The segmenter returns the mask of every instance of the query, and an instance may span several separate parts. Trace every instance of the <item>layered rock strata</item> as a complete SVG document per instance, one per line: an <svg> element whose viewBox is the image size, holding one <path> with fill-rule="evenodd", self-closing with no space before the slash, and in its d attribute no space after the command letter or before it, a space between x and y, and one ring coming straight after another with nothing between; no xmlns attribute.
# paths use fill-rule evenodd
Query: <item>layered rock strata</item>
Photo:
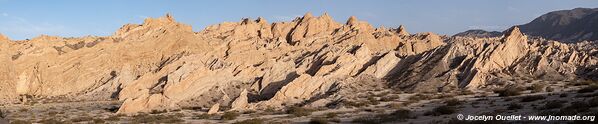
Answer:
<svg viewBox="0 0 598 124"><path fill-rule="evenodd" d="M344 98L337 93L355 90L348 87L361 83L373 83L411 92L444 92L457 89L479 89L510 81L504 79L522 76L548 80L568 78L591 79L598 76L596 47L581 47L585 45L567 44L541 39L529 38L515 27L499 37L482 38L462 37L446 37L431 33L409 34L403 26L396 29L376 28L352 16L344 23L337 23L327 13L317 17L308 13L290 22L269 23L264 19L244 19L239 22L228 22L210 26L199 32L193 32L190 26L176 22L172 16L146 19L143 24L126 24L112 36L104 37L65 38L49 36L41 36L32 40L12 41L0 36L0 73L0 95L0 99L16 101L19 95L39 97L62 97L84 100L97 100L116 99L124 102L117 112L128 114L155 110L197 106L206 107L213 106L238 110L276 108L297 104L323 104Z"/></svg>

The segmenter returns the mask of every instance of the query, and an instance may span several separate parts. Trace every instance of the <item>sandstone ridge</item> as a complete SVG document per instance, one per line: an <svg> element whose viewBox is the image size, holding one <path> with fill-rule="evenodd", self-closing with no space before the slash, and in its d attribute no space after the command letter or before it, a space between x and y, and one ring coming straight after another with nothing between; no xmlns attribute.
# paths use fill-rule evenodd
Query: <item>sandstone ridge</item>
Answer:
<svg viewBox="0 0 598 124"><path fill-rule="evenodd" d="M506 79L516 77L530 77L549 80L598 79L596 48L588 48L581 44L566 44L544 39L530 38L520 32L518 27L513 27L501 37L448 37L430 33L409 34L404 26L388 29L384 27L375 28L369 24L352 16L344 24L336 22L326 13L317 17L309 13L290 22L269 23L263 18L242 20L238 22L227 22L210 26L199 32L193 32L190 25L179 23L169 14L164 17L147 19L141 24L126 24L110 37L97 37L65 38L50 36L41 36L32 40L12 41L0 35L0 62L9 64L0 64L0 99L9 103L24 102L18 97L53 98L57 97L73 100L108 100L113 99L124 101L117 113L131 114L139 112L197 106L211 109L211 113L230 108L237 110L276 108L292 105L321 106L329 103L341 101L369 84L382 85L409 92L447 92L460 89L475 90L483 88L500 87L513 82Z"/></svg>

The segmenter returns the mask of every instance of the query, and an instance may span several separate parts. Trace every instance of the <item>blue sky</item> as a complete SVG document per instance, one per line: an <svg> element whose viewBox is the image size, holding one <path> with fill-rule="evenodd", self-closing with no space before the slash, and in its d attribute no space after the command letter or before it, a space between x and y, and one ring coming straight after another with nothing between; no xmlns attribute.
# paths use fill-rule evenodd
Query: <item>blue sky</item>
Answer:
<svg viewBox="0 0 598 124"><path fill-rule="evenodd" d="M30 38L43 34L62 36L66 37L91 35L102 36L110 35L124 24L131 23L141 24L145 17L157 17L162 16L166 13L171 13L177 21L192 25L195 31L199 31L209 25L217 24L224 21L235 22L245 17L255 18L260 16L271 22L282 21L288 21L307 12L312 12L315 16L327 11L336 21L344 23L349 16L354 15L359 19L369 21L373 26L397 27L402 24L406 26L407 30L412 33L421 32L433 32L450 35L470 29L503 30L513 25L524 24L545 13L556 10L571 9L579 7L592 8L598 8L598 0L292 0L228 0L210 1L188 0L104 0L100 1L80 0L0 0L0 33L8 36L12 39L23 39Z"/></svg>

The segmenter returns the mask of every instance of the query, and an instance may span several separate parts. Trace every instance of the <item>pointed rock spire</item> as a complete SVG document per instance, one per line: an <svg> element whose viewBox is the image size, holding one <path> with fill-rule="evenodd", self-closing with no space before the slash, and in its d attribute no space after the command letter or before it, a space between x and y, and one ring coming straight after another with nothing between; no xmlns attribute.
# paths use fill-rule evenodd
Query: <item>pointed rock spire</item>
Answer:
<svg viewBox="0 0 598 124"><path fill-rule="evenodd" d="M527 43L527 36L524 35L517 26L515 26L505 31L503 39L504 42L518 42L516 43L522 42L526 44L521 44L523 45L527 45L526 41Z"/></svg>
<svg viewBox="0 0 598 124"><path fill-rule="evenodd" d="M291 32L290 43L293 43L307 37L320 34L327 34L340 26L337 22L332 19L329 15L325 13L322 15L318 17L313 17L313 15L312 14L308 12Z"/></svg>
<svg viewBox="0 0 598 124"><path fill-rule="evenodd" d="M519 36L523 35L520 30L517 26L515 26L511 28L506 31L504 35L505 35L505 37L515 36Z"/></svg>
<svg viewBox="0 0 598 124"><path fill-rule="evenodd" d="M340 24L339 24L335 21L334 20L329 14L325 12L326 13L324 13L318 17L316 18L321 22L319 23L324 23L328 26L327 28L340 26Z"/></svg>
<svg viewBox="0 0 598 124"><path fill-rule="evenodd" d="M407 33L407 31L404 27L403 25L400 25L397 32L399 35L410 35L408 31Z"/></svg>
<svg viewBox="0 0 598 124"><path fill-rule="evenodd" d="M518 59L525 57L530 50L529 48L529 44L527 41L527 37L520 32L519 28L515 26L505 31L504 37L500 40L502 41L488 58L489 64L484 65L484 70L498 70L506 68L515 64Z"/></svg>
<svg viewBox="0 0 598 124"><path fill-rule="evenodd" d="M257 23L260 24L268 24L267 20L262 17L258 17L256 20Z"/></svg>
<svg viewBox="0 0 598 124"><path fill-rule="evenodd" d="M311 12L307 12L303 17L303 20L309 19L314 17L313 16Z"/></svg>
<svg viewBox="0 0 598 124"><path fill-rule="evenodd" d="M389 29L385 29L387 28L382 26L378 28L377 27L376 31L387 31Z"/></svg>
<svg viewBox="0 0 598 124"><path fill-rule="evenodd" d="M356 25L358 22L357 18L355 16L351 16L347 21L346 24L349 25Z"/></svg>
<svg viewBox="0 0 598 124"><path fill-rule="evenodd" d="M324 13L319 17L323 18L327 18L331 19L332 17L326 12Z"/></svg>

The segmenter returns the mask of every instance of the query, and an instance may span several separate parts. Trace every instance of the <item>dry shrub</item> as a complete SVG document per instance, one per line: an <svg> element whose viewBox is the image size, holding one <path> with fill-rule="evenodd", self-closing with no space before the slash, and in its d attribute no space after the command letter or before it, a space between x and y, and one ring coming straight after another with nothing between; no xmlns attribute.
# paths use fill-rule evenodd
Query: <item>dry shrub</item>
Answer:
<svg viewBox="0 0 598 124"><path fill-rule="evenodd" d="M233 120L237 118L237 117L241 115L237 112L235 111L227 111L229 112L225 112L222 116L221 119L224 120Z"/></svg>
<svg viewBox="0 0 598 124"><path fill-rule="evenodd" d="M533 95L531 96L525 96L521 98L521 102L531 102L543 99L547 98L546 97L541 95Z"/></svg>
<svg viewBox="0 0 598 124"><path fill-rule="evenodd" d="M293 106L295 107L291 107L287 110L287 114L290 114L296 117L306 116L311 115L311 113L313 110L300 107L299 107Z"/></svg>
<svg viewBox="0 0 598 124"><path fill-rule="evenodd" d="M515 88L504 88L496 90L494 92L499 94L500 97L515 96L519 95L521 94L519 89Z"/></svg>

